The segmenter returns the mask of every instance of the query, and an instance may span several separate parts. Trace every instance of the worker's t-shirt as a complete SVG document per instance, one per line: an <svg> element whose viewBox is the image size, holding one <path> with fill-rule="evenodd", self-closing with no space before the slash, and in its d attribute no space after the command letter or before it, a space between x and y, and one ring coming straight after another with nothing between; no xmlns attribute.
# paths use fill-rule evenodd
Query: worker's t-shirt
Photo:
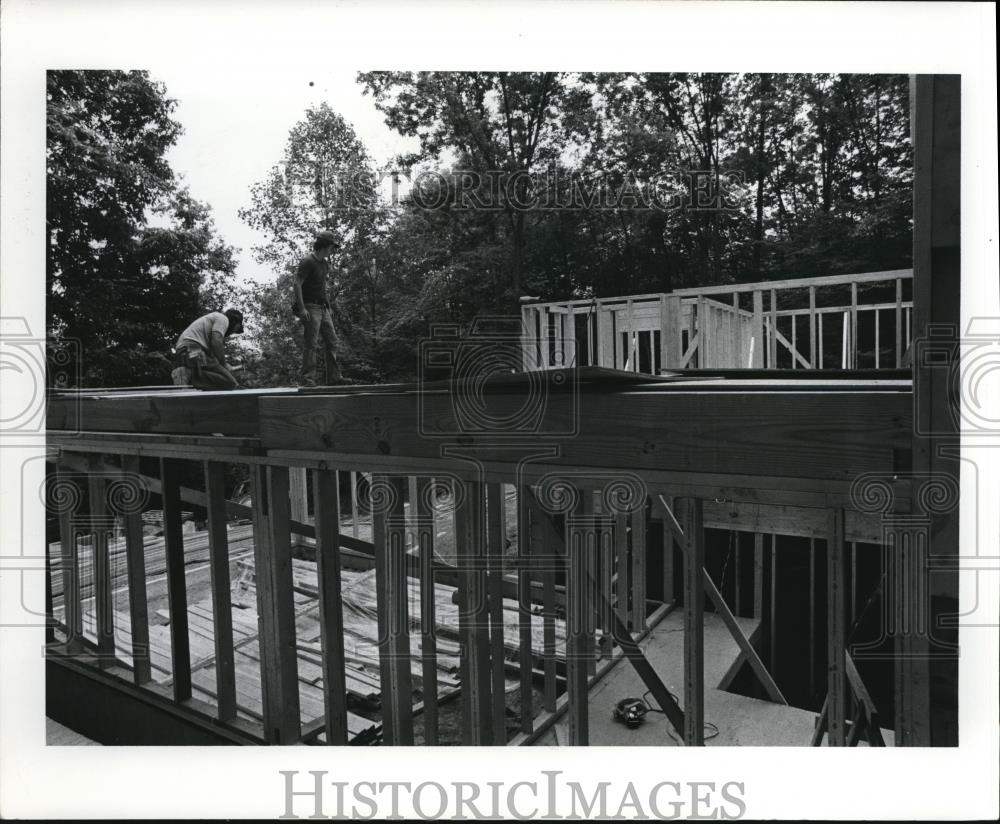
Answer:
<svg viewBox="0 0 1000 824"><path fill-rule="evenodd" d="M197 319L185 329L178 339L176 348L188 347L192 344L196 344L209 353L211 352L210 344L212 332L219 332L224 338L230 324L227 316L220 312L212 312Z"/></svg>
<svg viewBox="0 0 1000 824"><path fill-rule="evenodd" d="M327 301L326 288L326 281L329 270L329 264L327 260L318 258L313 253L301 260L296 275L301 280L303 301L310 304L325 305Z"/></svg>

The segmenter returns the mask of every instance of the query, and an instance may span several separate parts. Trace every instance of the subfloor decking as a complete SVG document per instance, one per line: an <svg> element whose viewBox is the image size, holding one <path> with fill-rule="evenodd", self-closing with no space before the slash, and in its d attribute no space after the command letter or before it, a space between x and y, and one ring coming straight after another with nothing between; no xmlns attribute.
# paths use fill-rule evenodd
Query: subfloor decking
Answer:
<svg viewBox="0 0 1000 824"><path fill-rule="evenodd" d="M380 679L374 570L345 569L341 571L342 585L346 685L350 700L348 716L349 742L361 744L376 743L380 737ZM254 578L252 529L247 525L233 524L228 529L238 716L257 721L262 719L260 660ZM207 534L193 531L184 535L193 696L214 707L217 692L212 604L207 564ZM293 569L301 724L305 728L322 719L324 710L315 563L295 559ZM460 690L458 612L454 587L435 582L438 694L441 703L441 744L462 743L459 703L447 701ZM172 681L170 613L167 607L163 538L146 538L145 546L152 680L167 687ZM132 666L132 639L123 541L114 541L109 546L114 573L113 615L116 656L125 666ZM414 710L419 710L423 689L419 616L419 581L408 578ZM83 635L96 643L95 601L93 597L90 547L80 547ZM517 602L503 599L505 654L515 660L519 638ZM56 619L63 620L60 544L50 544ZM519 679L514 672L506 677L506 702L512 719L519 699ZM565 640L564 621L554 620L557 660L564 661ZM536 654L542 647L543 629L541 615L532 615L531 624ZM517 732L513 720L507 734ZM418 714L418 738L422 737Z"/></svg>
<svg viewBox="0 0 1000 824"><path fill-rule="evenodd" d="M809 746L817 714L797 708L730 693L720 687L730 682L741 662L739 649L720 617L708 612L704 616L705 740L706 746ZM683 743L663 714L650 711L640 727L631 730L613 719L613 707L620 699L643 696L647 689L627 659L621 659L591 690L589 696L589 733L591 746L679 746ZM640 645L649 661L670 691L683 703L684 681L683 609L674 609L655 627ZM567 745L569 740L568 719L565 715L538 741L538 745ZM758 619L737 617L737 621L750 640L760 627ZM891 734L883 730L887 745L891 745Z"/></svg>

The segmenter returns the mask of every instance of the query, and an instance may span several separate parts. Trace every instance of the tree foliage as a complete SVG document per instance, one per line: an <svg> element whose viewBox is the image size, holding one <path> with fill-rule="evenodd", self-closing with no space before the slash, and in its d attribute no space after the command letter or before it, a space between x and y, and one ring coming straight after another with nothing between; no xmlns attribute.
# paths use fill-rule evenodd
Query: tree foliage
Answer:
<svg viewBox="0 0 1000 824"><path fill-rule="evenodd" d="M162 382L169 377L170 366L165 356L177 335L193 318L235 296L233 251L217 237L208 209L178 184L164 156L182 129L172 118L174 103L166 97L165 89L142 71L49 71L47 79L47 306L50 346L81 354L79 363L69 365L85 385L123 385Z"/></svg>

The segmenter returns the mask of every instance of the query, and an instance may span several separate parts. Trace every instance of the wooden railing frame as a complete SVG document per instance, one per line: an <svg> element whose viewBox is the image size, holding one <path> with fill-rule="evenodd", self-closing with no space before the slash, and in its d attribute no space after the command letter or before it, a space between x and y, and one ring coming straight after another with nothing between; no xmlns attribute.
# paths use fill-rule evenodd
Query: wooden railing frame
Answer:
<svg viewBox="0 0 1000 824"><path fill-rule="evenodd" d="M818 368L822 357L817 347L822 344L822 317L839 314L844 317L848 338L840 368L857 368L858 320L865 313L875 312L875 368L881 368L879 312L892 312L895 316L894 356L886 366L900 368L909 340L913 300L903 301L903 280L912 280L912 269L676 289L673 292L525 304L522 307L524 368L530 371L580 363L580 341L577 338L574 321L570 320L581 314L589 318L585 347L588 363L627 371L639 371L638 351L639 336L648 336L651 364L659 360L660 370L706 367L705 353L708 347L722 347L725 368L775 368L779 343L792 354L792 368ZM711 331L710 315L726 311L751 326L752 351L744 343L738 324L722 339ZM858 302L858 285L883 283L895 285L895 299L863 304ZM837 305L817 305L817 289L850 287L851 302ZM798 352L796 318L809 317L809 357ZM808 306L798 308L777 308L779 294L802 293L808 295ZM656 317L641 327L633 327L633 312L656 307ZM792 340L786 340L778 328L778 319L793 318ZM685 317L691 325L687 347L679 350ZM625 313L624 329L628 330L625 344L620 340L627 333L619 329L616 316ZM752 309L742 309L740 296L751 296ZM660 332L659 352L654 352L654 332ZM763 301L766 294L768 312L763 311Z"/></svg>

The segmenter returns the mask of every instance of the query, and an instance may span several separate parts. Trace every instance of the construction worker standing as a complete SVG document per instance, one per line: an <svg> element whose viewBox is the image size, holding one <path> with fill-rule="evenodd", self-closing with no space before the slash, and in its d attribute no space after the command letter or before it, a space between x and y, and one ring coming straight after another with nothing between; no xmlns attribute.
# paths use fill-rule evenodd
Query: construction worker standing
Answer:
<svg viewBox="0 0 1000 824"><path fill-rule="evenodd" d="M330 386L343 382L336 354L337 338L332 319L326 288L326 284L329 273L329 258L338 247L337 237L331 231L320 231L315 239L312 253L300 261L294 283L293 312L303 322L304 332L302 383L307 386L315 385L317 339L322 335L325 357L325 385Z"/></svg>
<svg viewBox="0 0 1000 824"><path fill-rule="evenodd" d="M199 390L230 390L238 388L238 382L225 365L224 339L231 335L243 333L243 314L235 309L228 309L224 312L211 312L199 318L189 325L179 337L175 347L177 367L172 374L175 385L187 385L190 377L190 385Z"/></svg>

